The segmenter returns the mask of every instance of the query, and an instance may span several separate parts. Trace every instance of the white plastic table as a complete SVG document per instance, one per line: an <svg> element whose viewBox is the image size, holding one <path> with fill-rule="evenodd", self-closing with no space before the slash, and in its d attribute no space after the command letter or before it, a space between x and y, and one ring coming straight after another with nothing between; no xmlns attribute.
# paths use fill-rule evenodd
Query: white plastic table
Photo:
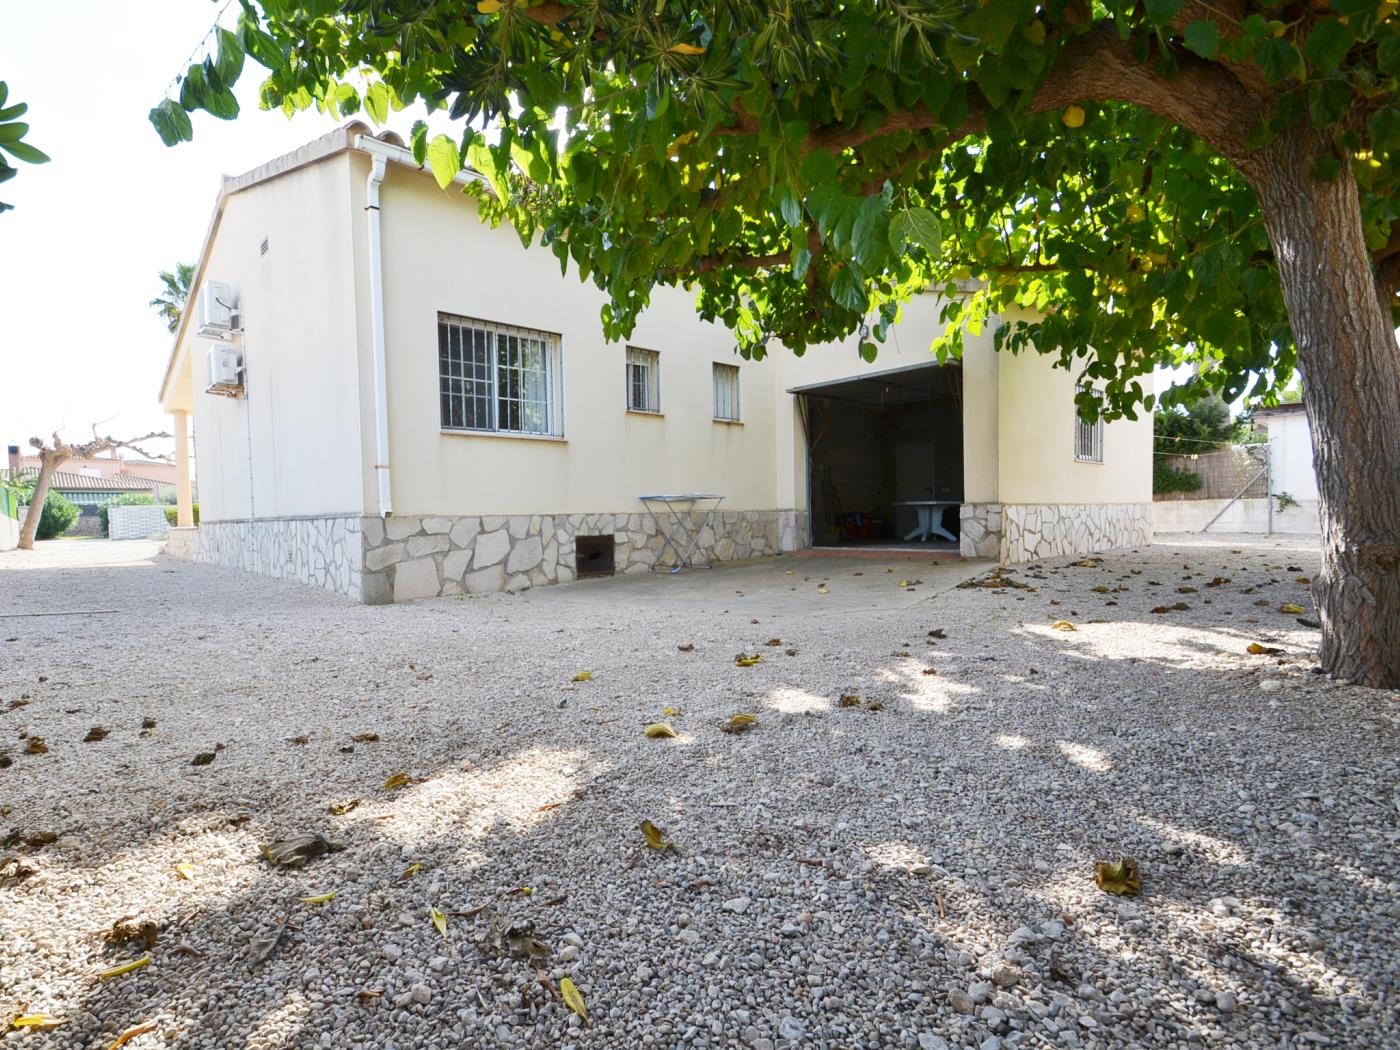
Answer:
<svg viewBox="0 0 1400 1050"><path fill-rule="evenodd" d="M701 493L680 493L676 494L647 494L638 497L657 526L663 540L663 545L649 571L657 571L658 567L665 569L660 562L667 548L675 555L676 563L666 571L677 573L683 568L713 568L713 563L707 561L699 563L692 561L701 533L708 526L724 497L720 495ZM697 527L693 515L694 509L712 501L703 520ZM663 514L657 514L662 507L669 516L669 522Z"/></svg>
<svg viewBox="0 0 1400 1050"><path fill-rule="evenodd" d="M960 506L960 501L904 501L893 503L895 507L905 506L915 508L918 518L918 526L903 537L905 541L917 538L923 541L929 540L932 534L956 543L958 538L941 526L941 511L949 507Z"/></svg>

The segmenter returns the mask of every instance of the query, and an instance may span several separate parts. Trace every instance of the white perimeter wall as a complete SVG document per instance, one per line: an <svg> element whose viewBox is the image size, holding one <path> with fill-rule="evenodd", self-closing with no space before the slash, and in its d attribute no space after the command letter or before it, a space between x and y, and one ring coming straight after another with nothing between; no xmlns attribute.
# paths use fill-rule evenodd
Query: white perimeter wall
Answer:
<svg viewBox="0 0 1400 1050"><path fill-rule="evenodd" d="M207 349L211 342L190 332L195 412L195 439L202 521L362 513L364 502L361 480L360 383L353 353L357 338L353 299L352 226L363 214L351 212L350 159L343 154L278 177L229 197L211 252L205 278L235 285L245 314L246 398L232 399L208 394ZM270 244L265 257L259 250L264 237Z"/></svg>
<svg viewBox="0 0 1400 1050"><path fill-rule="evenodd" d="M0 512L0 551L11 550L17 547L20 529L20 523L17 519L11 518L6 514Z"/></svg>

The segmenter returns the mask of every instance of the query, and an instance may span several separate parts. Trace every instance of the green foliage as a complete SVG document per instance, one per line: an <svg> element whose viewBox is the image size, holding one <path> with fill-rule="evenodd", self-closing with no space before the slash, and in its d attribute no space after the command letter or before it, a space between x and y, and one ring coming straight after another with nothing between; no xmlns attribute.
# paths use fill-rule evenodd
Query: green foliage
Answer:
<svg viewBox="0 0 1400 1050"><path fill-rule="evenodd" d="M1153 417L1154 431L1154 452L1159 455L1179 455L1202 454L1220 449L1229 445L1239 436L1239 427L1231 418L1228 406L1218 398L1207 398L1198 401L1186 408L1171 408L1156 412Z"/></svg>
<svg viewBox="0 0 1400 1050"><path fill-rule="evenodd" d="M100 534L105 537L110 536L110 527L109 514L110 508L118 506L140 506L153 505L156 501L150 493L126 492L107 500L99 506L98 513Z"/></svg>
<svg viewBox="0 0 1400 1050"><path fill-rule="evenodd" d="M1160 458L1154 458L1153 477L1153 494L1197 491L1203 486L1203 480L1199 475L1191 471L1170 466Z"/></svg>
<svg viewBox="0 0 1400 1050"><path fill-rule="evenodd" d="M791 4L706 0L379 0L375 4L292 0L245 0L236 32L219 31L151 119L167 143L191 137L190 110L233 116L231 88L246 53L266 69L262 107L366 115L375 122L416 101L464 122L458 142L415 125L411 148L446 187L463 159L487 177L464 187L490 222L506 221L610 295L601 320L610 340L626 337L657 284L693 287L702 316L725 323L751 358L780 342L794 351L859 332L871 358L910 297L930 287L951 297L934 350L948 357L998 315L997 347L1049 354L1106 390L1109 416L1155 404L1137 378L1155 365L1209 362L1189 387L1167 397L1185 403L1209 387L1230 400L1288 382L1296 358L1272 249L1254 193L1220 148L1237 157L1302 128L1315 128L1317 175L1356 179L1371 249L1382 251L1400 219L1395 167L1400 155L1400 24L1393 0L1336 0L1285 11L1269 0L1248 0L1230 18L1198 0L1089 4L1082 0L909 0L896 4L819 0ZM1214 75L1260 105L1188 116L1200 78ZM1147 83L1172 102L1118 102Z"/></svg>
<svg viewBox="0 0 1400 1050"><path fill-rule="evenodd" d="M167 506L164 509L165 516L169 524L173 527L178 524L178 507ZM196 502L192 504L192 517L193 525L198 526L200 522L200 504Z"/></svg>
<svg viewBox="0 0 1400 1050"><path fill-rule="evenodd" d="M41 164L49 161L49 157L24 139L29 130L29 125L19 120L27 111L28 106L22 102L7 106L8 86L4 81L0 81L0 184L5 182L17 175L17 169L11 164L11 159L33 164ZM0 213L14 207L0 200Z"/></svg>
<svg viewBox="0 0 1400 1050"><path fill-rule="evenodd" d="M1279 492L1274 495L1278 502L1278 510L1281 514L1291 507L1296 507L1300 505L1298 500L1286 492Z"/></svg>
<svg viewBox="0 0 1400 1050"><path fill-rule="evenodd" d="M161 271L158 276L163 286L161 293L149 301L149 306L156 310L166 324L169 331L173 333L177 331L184 310L187 304L195 269L194 264L177 263L175 272Z"/></svg>
<svg viewBox="0 0 1400 1050"><path fill-rule="evenodd" d="M60 536L67 532L76 522L81 513L78 507L51 487L46 496L35 535L36 540L45 540ZM21 492L23 501L31 501L37 484L37 476L32 476L17 486Z"/></svg>

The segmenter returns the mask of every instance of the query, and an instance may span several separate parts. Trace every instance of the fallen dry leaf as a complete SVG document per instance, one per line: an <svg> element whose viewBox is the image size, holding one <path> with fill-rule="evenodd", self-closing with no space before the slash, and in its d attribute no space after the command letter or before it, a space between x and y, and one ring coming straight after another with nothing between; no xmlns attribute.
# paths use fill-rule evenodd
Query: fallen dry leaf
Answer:
<svg viewBox="0 0 1400 1050"><path fill-rule="evenodd" d="M859 707L862 702L860 695L849 693L839 695L838 706L844 708L851 707Z"/></svg>
<svg viewBox="0 0 1400 1050"><path fill-rule="evenodd" d="M583 670L574 675L570 680L573 683L577 683L588 682L592 680L591 672L587 670Z"/></svg>
<svg viewBox="0 0 1400 1050"><path fill-rule="evenodd" d="M340 816L346 815L358 807L360 803L360 799L353 799L342 803L332 803L328 808L328 812L333 815Z"/></svg>
<svg viewBox="0 0 1400 1050"><path fill-rule="evenodd" d="M32 735L28 737L25 748L25 754L38 755L48 753L49 749L45 743L42 737Z"/></svg>
<svg viewBox="0 0 1400 1050"><path fill-rule="evenodd" d="M762 658L760 654L755 654L751 656L740 652L735 658L735 664L740 667L750 667L760 663Z"/></svg>
<svg viewBox="0 0 1400 1050"><path fill-rule="evenodd" d="M770 638L765 644L771 647L779 647L783 645L781 638Z"/></svg>
<svg viewBox="0 0 1400 1050"><path fill-rule="evenodd" d="M559 983L560 993L566 1005L587 1024L591 1024L584 999L572 979L566 976L562 978Z"/></svg>
<svg viewBox="0 0 1400 1050"><path fill-rule="evenodd" d="M927 667L922 670L922 675L936 675L938 671L934 668L930 667Z"/></svg>
<svg viewBox="0 0 1400 1050"><path fill-rule="evenodd" d="M1278 608L1281 613L1292 615L1300 615L1306 612L1304 607L1295 603L1284 603Z"/></svg>
<svg viewBox="0 0 1400 1050"><path fill-rule="evenodd" d="M413 877L421 873L424 865L420 862L414 862L407 866L400 875L398 881L403 881Z"/></svg>
<svg viewBox="0 0 1400 1050"><path fill-rule="evenodd" d="M147 1021L127 1028L120 1033L110 1046L108 1050L117 1050L131 1040L141 1035L156 1031L160 1025L155 1021Z"/></svg>
<svg viewBox="0 0 1400 1050"><path fill-rule="evenodd" d="M384 782L382 786L384 790L396 790L408 785L410 783L408 773L400 771L389 776Z"/></svg>
<svg viewBox="0 0 1400 1050"><path fill-rule="evenodd" d="M301 868L310 860L332 852L337 852L344 849L344 845L330 841L318 833L307 833L265 844L260 847L263 856L272 866L292 869Z"/></svg>
<svg viewBox="0 0 1400 1050"><path fill-rule="evenodd" d="M664 717L668 718L681 716L682 712L681 709L671 706L664 707L662 712Z"/></svg>
<svg viewBox="0 0 1400 1050"><path fill-rule="evenodd" d="M99 979L105 980L119 977L143 968L150 964L151 958L148 954L135 960L100 971L97 975Z"/></svg>
<svg viewBox="0 0 1400 1050"><path fill-rule="evenodd" d="M87 733L83 739L83 742L98 742L103 740L110 734L107 728L99 726L93 726Z"/></svg>
<svg viewBox="0 0 1400 1050"><path fill-rule="evenodd" d="M1069 632L1077 631L1076 625L1067 620L1061 619L1055 621L1050 625L1052 629Z"/></svg>
<svg viewBox="0 0 1400 1050"><path fill-rule="evenodd" d="M1186 603L1178 602L1168 606L1167 605L1155 607L1150 611L1154 614L1164 614L1175 611L1187 611L1190 607Z"/></svg>
<svg viewBox="0 0 1400 1050"><path fill-rule="evenodd" d="M215 760L216 754L213 752L198 753L191 761L191 765L196 766L204 766L210 764Z"/></svg>
<svg viewBox="0 0 1400 1050"><path fill-rule="evenodd" d="M305 735L300 735L288 739L288 743L298 746L303 746L309 744L309 736Z"/></svg>
<svg viewBox="0 0 1400 1050"><path fill-rule="evenodd" d="M1140 871L1137 862L1132 858L1124 856L1117 863L1105 862L1095 862L1095 880L1100 889L1113 894L1125 896L1137 896L1141 889Z"/></svg>
<svg viewBox="0 0 1400 1050"><path fill-rule="evenodd" d="M677 736L675 729L668 723L664 722L658 722L647 725L644 730L644 734L649 738L657 739L662 738L673 738Z"/></svg>
<svg viewBox="0 0 1400 1050"><path fill-rule="evenodd" d="M299 904L318 905L328 903L336 898L338 891L333 890L323 894L296 898Z"/></svg>
<svg viewBox="0 0 1400 1050"><path fill-rule="evenodd" d="M671 848L671 843L666 840L664 832L655 825L648 819L641 822L641 830L649 846L659 851L664 851Z"/></svg>
<svg viewBox="0 0 1400 1050"><path fill-rule="evenodd" d="M38 1030L46 1030L67 1023L63 1020L41 1012L22 1014L10 1022L11 1029L32 1028Z"/></svg>
<svg viewBox="0 0 1400 1050"><path fill-rule="evenodd" d="M179 862L174 866L176 871L184 880L191 881L194 879L196 871L193 865L188 862Z"/></svg>
<svg viewBox="0 0 1400 1050"><path fill-rule="evenodd" d="M680 652L690 652L694 651L695 647L693 643L684 643L677 646L677 647Z"/></svg>
<svg viewBox="0 0 1400 1050"><path fill-rule="evenodd" d="M434 926L442 936L444 940L448 940L448 934L447 930L448 924L447 917L444 912L432 905L429 909L429 916Z"/></svg>
<svg viewBox="0 0 1400 1050"><path fill-rule="evenodd" d="M1266 646L1259 643L1250 643L1247 647L1247 652L1252 655L1259 655L1278 656L1284 654L1284 650L1280 648Z"/></svg>
<svg viewBox="0 0 1400 1050"><path fill-rule="evenodd" d="M378 742L380 739L379 734L374 732L367 732L354 735L350 738L353 743L361 743Z"/></svg>
<svg viewBox="0 0 1400 1050"><path fill-rule="evenodd" d="M1211 588L1219 587L1232 581L1228 578L1218 577L1213 578L1205 584L1206 587Z"/></svg>
<svg viewBox="0 0 1400 1050"><path fill-rule="evenodd" d="M748 731L759 721L755 715L744 713L735 713L720 726L722 731L728 733L740 733Z"/></svg>

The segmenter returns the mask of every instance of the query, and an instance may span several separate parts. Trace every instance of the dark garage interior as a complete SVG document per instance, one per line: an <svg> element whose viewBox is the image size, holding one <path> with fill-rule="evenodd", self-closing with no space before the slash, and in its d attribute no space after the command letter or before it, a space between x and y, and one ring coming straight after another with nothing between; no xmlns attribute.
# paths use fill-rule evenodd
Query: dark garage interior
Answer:
<svg viewBox="0 0 1400 1050"><path fill-rule="evenodd" d="M963 447L961 366L952 363L914 367L795 389L807 438L811 524L815 546L858 546L956 550L957 543L933 532L923 536L921 518L956 538L958 529L958 508L963 496ZM945 501L949 506L910 506L935 501Z"/></svg>

